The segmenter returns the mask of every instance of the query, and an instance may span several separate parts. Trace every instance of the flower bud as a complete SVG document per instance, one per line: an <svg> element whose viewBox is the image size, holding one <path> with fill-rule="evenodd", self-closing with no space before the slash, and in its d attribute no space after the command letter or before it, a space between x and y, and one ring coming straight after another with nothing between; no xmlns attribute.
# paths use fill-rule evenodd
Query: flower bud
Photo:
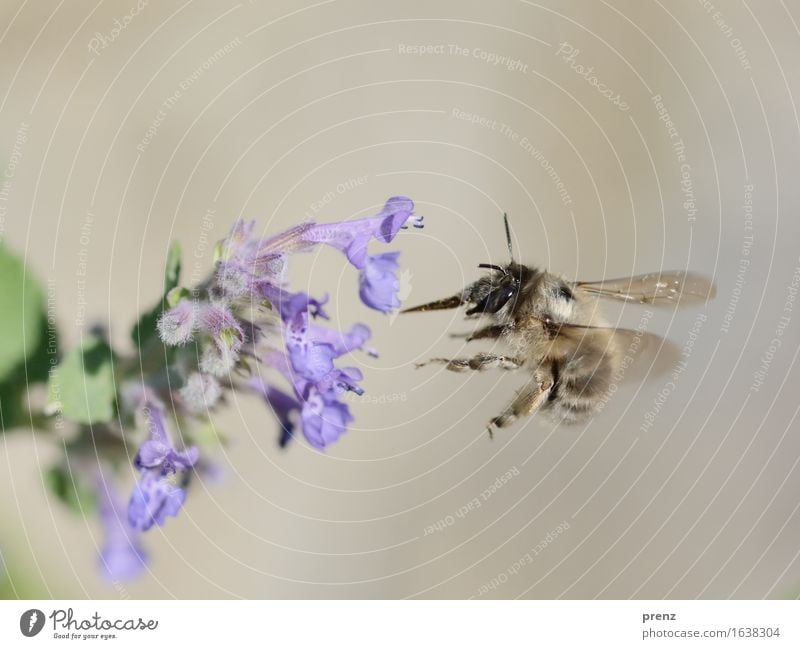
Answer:
<svg viewBox="0 0 800 649"><path fill-rule="evenodd" d="M190 299L183 299L170 309L162 313L157 322L157 327L160 338L165 344L173 346L185 344L192 340L194 330L196 322L196 306Z"/></svg>

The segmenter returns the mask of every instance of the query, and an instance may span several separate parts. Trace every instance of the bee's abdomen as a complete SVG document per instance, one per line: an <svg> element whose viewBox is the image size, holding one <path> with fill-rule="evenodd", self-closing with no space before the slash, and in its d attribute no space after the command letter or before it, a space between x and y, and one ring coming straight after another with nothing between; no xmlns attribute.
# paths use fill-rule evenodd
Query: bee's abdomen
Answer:
<svg viewBox="0 0 800 649"><path fill-rule="evenodd" d="M609 357L598 357L595 362L579 364L576 368L569 363L559 366L554 362L552 370L554 378L554 385L547 403L543 409L555 420L567 423L578 423L597 413L601 408L609 392L613 374L613 363Z"/></svg>

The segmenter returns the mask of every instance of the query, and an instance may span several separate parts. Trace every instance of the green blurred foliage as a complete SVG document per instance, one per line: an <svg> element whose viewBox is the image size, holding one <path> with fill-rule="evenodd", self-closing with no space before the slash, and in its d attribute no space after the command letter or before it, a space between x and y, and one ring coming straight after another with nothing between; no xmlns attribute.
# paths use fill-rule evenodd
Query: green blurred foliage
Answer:
<svg viewBox="0 0 800 649"><path fill-rule="evenodd" d="M57 360L57 341L55 327L48 327L44 291L39 283L25 268L24 261L0 244L0 339L0 431L31 424L31 417L28 411L27 392L31 384L46 381L51 363Z"/></svg>
<svg viewBox="0 0 800 649"><path fill-rule="evenodd" d="M82 347L70 350L50 374L48 384L48 402L51 409L59 411L68 419L82 423L91 424L111 421L115 415L116 394L113 367L113 352L105 341L95 336L90 336L83 341Z"/></svg>
<svg viewBox="0 0 800 649"><path fill-rule="evenodd" d="M23 260L9 251L4 245L0 245L0 317L0 380L7 378L8 374L36 348L40 341L44 316L44 296L40 286L26 270Z"/></svg>
<svg viewBox="0 0 800 649"><path fill-rule="evenodd" d="M48 489L75 513L90 513L96 508L96 494L82 479L65 466L54 466L46 472L45 477Z"/></svg>

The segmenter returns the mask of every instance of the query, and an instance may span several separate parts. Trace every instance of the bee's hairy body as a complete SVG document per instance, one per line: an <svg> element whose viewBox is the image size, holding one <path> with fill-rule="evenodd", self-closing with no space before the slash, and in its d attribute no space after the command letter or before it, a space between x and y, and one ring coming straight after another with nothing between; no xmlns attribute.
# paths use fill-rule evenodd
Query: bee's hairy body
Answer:
<svg viewBox="0 0 800 649"><path fill-rule="evenodd" d="M488 428L506 426L518 418L542 411L558 422L577 423L600 410L629 357L640 352L643 339L662 341L643 332L608 327L598 310L598 297L642 304L685 303L684 298L706 301L715 295L714 284L703 276L687 270L653 272L629 277L590 282L570 282L555 274L513 261L510 229L504 216L507 245L512 260L508 265L478 264L491 272L452 296L405 310L411 312L448 309L469 305L465 315L483 317L490 323L467 336L467 340L490 339L505 341L510 349L509 355L480 353L470 358L434 358L417 366L438 363L452 371L481 370L497 367L510 370L523 369L531 374L531 378L502 413L491 420Z"/></svg>
<svg viewBox="0 0 800 649"><path fill-rule="evenodd" d="M613 337L594 330L585 330L590 335L574 336L559 335L559 324L577 324L603 328L606 324L597 311L596 299L553 273L519 264L510 264L504 270L482 278L465 289L463 296L465 302L478 303L502 288L509 278L518 286L515 296L494 313L483 314L498 328L499 338L503 340L524 369L530 372L538 384L553 382L546 397L538 410L555 420L575 424L596 413L609 389L613 376L620 362L620 355ZM514 419L509 416L492 423L502 425Z"/></svg>

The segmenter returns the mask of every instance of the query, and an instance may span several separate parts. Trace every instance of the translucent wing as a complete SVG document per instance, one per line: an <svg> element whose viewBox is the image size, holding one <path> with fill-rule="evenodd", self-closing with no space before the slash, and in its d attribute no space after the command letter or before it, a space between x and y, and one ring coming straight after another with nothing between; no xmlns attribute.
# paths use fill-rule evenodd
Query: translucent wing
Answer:
<svg viewBox="0 0 800 649"><path fill-rule="evenodd" d="M663 375L674 369L680 358L680 350L675 344L657 335L641 329L629 329L553 322L540 320L552 337L552 345L563 346L567 356L589 358L608 355L613 355L619 359L618 368L618 376L612 377L615 382L630 380L638 381L651 376Z"/></svg>
<svg viewBox="0 0 800 649"><path fill-rule="evenodd" d="M706 302L714 297L716 292L713 283L707 278L692 271L665 271L624 278L605 280L597 282L576 282L575 286L591 294L624 301L648 304L662 304L667 303L682 304Z"/></svg>

